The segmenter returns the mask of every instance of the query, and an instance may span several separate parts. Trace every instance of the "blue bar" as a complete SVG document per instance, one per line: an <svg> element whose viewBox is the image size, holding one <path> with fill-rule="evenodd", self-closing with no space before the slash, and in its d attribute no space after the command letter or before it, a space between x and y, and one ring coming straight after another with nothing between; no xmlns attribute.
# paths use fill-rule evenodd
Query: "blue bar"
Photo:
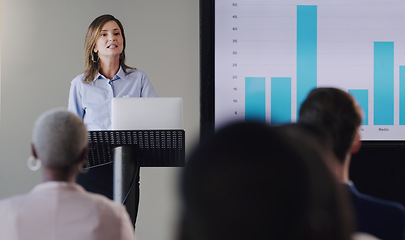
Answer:
<svg viewBox="0 0 405 240"><path fill-rule="evenodd" d="M374 42L374 125L394 125L394 42Z"/></svg>
<svg viewBox="0 0 405 240"><path fill-rule="evenodd" d="M399 71L400 71L399 74L399 124L401 125L405 125L405 66L400 66Z"/></svg>
<svg viewBox="0 0 405 240"><path fill-rule="evenodd" d="M368 125L368 90L359 89L357 90L349 90L348 92L355 98L363 112L363 116L362 125Z"/></svg>
<svg viewBox="0 0 405 240"><path fill-rule="evenodd" d="M302 102L303 102L311 90L317 87L317 6L309 5L298 5L297 8L297 117Z"/></svg>
<svg viewBox="0 0 405 240"><path fill-rule="evenodd" d="M291 123L291 78L287 77L272 77L271 80L271 124L280 124Z"/></svg>
<svg viewBox="0 0 405 240"><path fill-rule="evenodd" d="M265 77L246 77L245 80L245 120L252 120L257 121L266 122L265 101Z"/></svg>

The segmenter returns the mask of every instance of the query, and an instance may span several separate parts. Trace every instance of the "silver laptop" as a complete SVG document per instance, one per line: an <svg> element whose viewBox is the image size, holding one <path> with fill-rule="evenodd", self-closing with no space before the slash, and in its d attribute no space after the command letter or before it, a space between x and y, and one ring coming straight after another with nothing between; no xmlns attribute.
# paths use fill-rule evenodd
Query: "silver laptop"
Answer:
<svg viewBox="0 0 405 240"><path fill-rule="evenodd" d="M113 98L111 104L111 122L112 130L164 130L183 129L183 99L179 97L157 97L155 98Z"/></svg>

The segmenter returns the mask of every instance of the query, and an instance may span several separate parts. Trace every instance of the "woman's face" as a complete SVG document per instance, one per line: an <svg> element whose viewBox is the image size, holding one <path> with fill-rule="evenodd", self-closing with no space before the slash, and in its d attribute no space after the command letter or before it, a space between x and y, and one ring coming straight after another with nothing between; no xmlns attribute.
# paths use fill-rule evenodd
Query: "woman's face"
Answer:
<svg viewBox="0 0 405 240"><path fill-rule="evenodd" d="M104 24L96 42L95 49L94 47L94 52L98 52L99 57L102 59L102 58L115 57L120 55L123 50L123 39L122 35L121 30L118 25L115 21L112 20Z"/></svg>

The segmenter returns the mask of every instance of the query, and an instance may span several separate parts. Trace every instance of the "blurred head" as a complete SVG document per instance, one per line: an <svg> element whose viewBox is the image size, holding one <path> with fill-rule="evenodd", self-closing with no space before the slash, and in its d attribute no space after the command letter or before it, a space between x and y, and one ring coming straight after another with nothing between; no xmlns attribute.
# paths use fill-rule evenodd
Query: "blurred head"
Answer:
<svg viewBox="0 0 405 240"><path fill-rule="evenodd" d="M339 160L343 163L348 153L350 152L354 142L359 135L359 130L362 120L362 115L361 110L354 98L348 93L336 88L318 88L313 90L312 90L302 104L299 113L299 123L305 124L322 128L330 135L333 143L333 150Z"/></svg>
<svg viewBox="0 0 405 240"><path fill-rule="evenodd" d="M279 125L273 128L277 131L282 135L287 138L287 141L299 148L299 151L305 151L305 149L311 149L311 151L316 151L324 161L331 171L334 172L337 161L338 162L332 148L332 141L328 133L321 128L316 127L309 125L294 123L290 124L285 124Z"/></svg>
<svg viewBox="0 0 405 240"><path fill-rule="evenodd" d="M184 205L183 213L182 226L180 233L182 240L203 239L207 240L240 239L347 239L351 225L342 215L345 206L338 196L340 192L334 178L316 150L289 141L290 137L281 131L267 125L252 122L232 124L220 130L210 139L195 149L188 160L181 182Z"/></svg>
<svg viewBox="0 0 405 240"><path fill-rule="evenodd" d="M88 143L87 130L81 118L74 114L64 109L52 109L39 116L34 125L32 136L32 144L37 156L42 162L43 165L50 168L64 168L69 167L83 161L83 153L87 148Z"/></svg>

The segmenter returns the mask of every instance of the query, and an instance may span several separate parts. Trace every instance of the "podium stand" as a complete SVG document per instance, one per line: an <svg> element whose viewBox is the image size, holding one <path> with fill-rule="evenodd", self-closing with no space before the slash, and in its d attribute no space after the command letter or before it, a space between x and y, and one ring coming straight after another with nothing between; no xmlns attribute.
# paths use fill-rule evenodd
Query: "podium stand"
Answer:
<svg viewBox="0 0 405 240"><path fill-rule="evenodd" d="M121 130L117 131L88 131L89 149L87 156L85 167L92 168L114 163L114 181L113 185L114 193L114 201L125 204L132 221L135 222L137 211L137 206L135 206L135 198L139 196L132 189L135 182L134 176L138 176L139 167L181 167L185 165L185 146L184 130Z"/></svg>

